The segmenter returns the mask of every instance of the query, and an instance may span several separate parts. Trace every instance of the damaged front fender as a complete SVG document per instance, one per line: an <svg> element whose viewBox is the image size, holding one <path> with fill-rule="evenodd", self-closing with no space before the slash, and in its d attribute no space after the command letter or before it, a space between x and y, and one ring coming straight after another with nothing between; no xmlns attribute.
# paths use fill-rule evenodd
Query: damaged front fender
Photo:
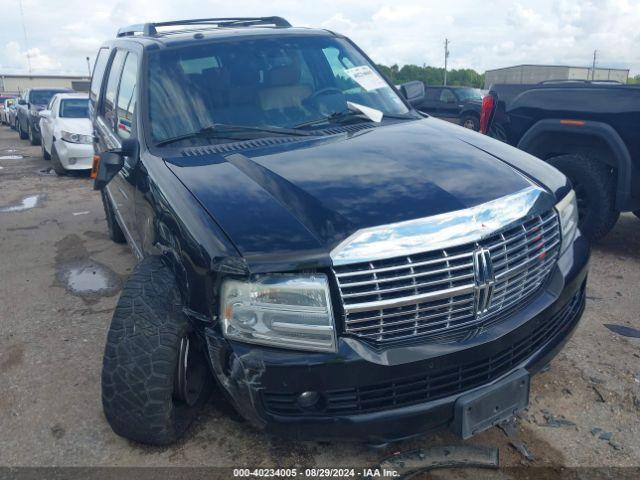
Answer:
<svg viewBox="0 0 640 480"><path fill-rule="evenodd" d="M249 350L243 354L239 355L232 351L225 339L221 337L212 328L206 328L205 334L213 373L218 383L238 412L256 428L265 429L266 421L258 415L261 390L263 386L262 378L266 371L263 359L255 351Z"/></svg>

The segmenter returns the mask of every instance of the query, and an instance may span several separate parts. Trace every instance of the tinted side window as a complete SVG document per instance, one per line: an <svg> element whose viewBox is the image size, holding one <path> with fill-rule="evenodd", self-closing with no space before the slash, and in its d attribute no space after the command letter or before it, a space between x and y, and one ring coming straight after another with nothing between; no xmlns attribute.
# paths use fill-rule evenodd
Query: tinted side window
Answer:
<svg viewBox="0 0 640 480"><path fill-rule="evenodd" d="M440 101L444 103L448 103L455 102L456 98L452 91L448 89L443 89L440 97Z"/></svg>
<svg viewBox="0 0 640 480"><path fill-rule="evenodd" d="M94 66L91 83L90 90L90 99L91 103L95 105L95 101L96 102L99 95L101 86L109 55L109 50L106 48L101 48L98 53Z"/></svg>
<svg viewBox="0 0 640 480"><path fill-rule="evenodd" d="M115 105L116 95L122 67L127 52L122 50L118 50L111 64L106 87L105 95L102 104L101 112L108 125L113 128L115 127Z"/></svg>
<svg viewBox="0 0 640 480"><path fill-rule="evenodd" d="M138 66L137 63L137 55L130 52L127 56L124 66L118 92L117 109L117 135L123 139L130 138L133 123L134 115L133 117L136 101L136 90Z"/></svg>
<svg viewBox="0 0 640 480"><path fill-rule="evenodd" d="M440 89L436 88L427 88L425 92L426 97L426 100L435 101L439 99L440 93Z"/></svg>

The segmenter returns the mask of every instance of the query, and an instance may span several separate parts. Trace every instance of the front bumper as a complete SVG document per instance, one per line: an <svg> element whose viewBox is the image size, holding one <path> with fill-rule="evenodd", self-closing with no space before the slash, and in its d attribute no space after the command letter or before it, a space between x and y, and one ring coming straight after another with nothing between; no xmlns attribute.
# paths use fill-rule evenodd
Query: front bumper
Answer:
<svg viewBox="0 0 640 480"><path fill-rule="evenodd" d="M340 337L338 353L297 352L226 341L213 327L205 330L213 370L224 391L241 414L254 425L269 432L301 439L350 439L379 444L399 440L452 424L456 400L462 395L494 383L522 367L534 373L551 360L568 339L584 310L589 248L587 241L579 234L574 242L560 258L545 286L531 302L475 337L457 343L413 345L379 351L356 339ZM298 402L299 394L306 391L318 392L321 398L314 407L302 408Z"/></svg>
<svg viewBox="0 0 640 480"><path fill-rule="evenodd" d="M66 170L84 170L92 168L93 148L93 144L81 144L68 142L61 139L55 139L55 149L61 163Z"/></svg>

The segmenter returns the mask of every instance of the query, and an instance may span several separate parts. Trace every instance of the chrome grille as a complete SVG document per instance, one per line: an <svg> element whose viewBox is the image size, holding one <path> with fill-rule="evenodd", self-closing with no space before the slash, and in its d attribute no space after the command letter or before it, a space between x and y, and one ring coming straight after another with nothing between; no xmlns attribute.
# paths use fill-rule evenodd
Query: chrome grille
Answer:
<svg viewBox="0 0 640 480"><path fill-rule="evenodd" d="M386 342L422 336L440 339L460 339L476 332L485 325L498 321L502 312L529 299L546 279L557 259L560 245L560 233L556 211L550 210L544 214L530 217L509 228L492 234L480 241L445 249L383 260L336 266L334 271L340 291L345 314L345 332L376 342ZM489 270L483 268L481 276L478 271L478 252L488 252ZM491 275L491 282L484 280L488 270Z"/></svg>

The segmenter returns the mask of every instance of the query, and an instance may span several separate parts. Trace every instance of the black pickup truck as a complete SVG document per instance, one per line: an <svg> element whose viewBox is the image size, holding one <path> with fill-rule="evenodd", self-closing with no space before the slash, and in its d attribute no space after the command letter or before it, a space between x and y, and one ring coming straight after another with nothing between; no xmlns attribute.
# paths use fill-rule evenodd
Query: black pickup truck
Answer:
<svg viewBox="0 0 640 480"><path fill-rule="evenodd" d="M578 198L580 230L593 241L601 239L613 228L621 211L632 211L640 217L640 87L609 83L564 81L566 82L547 82L535 85L493 85L483 101L481 116L481 132L517 147L546 161L567 175L573 183Z"/></svg>

